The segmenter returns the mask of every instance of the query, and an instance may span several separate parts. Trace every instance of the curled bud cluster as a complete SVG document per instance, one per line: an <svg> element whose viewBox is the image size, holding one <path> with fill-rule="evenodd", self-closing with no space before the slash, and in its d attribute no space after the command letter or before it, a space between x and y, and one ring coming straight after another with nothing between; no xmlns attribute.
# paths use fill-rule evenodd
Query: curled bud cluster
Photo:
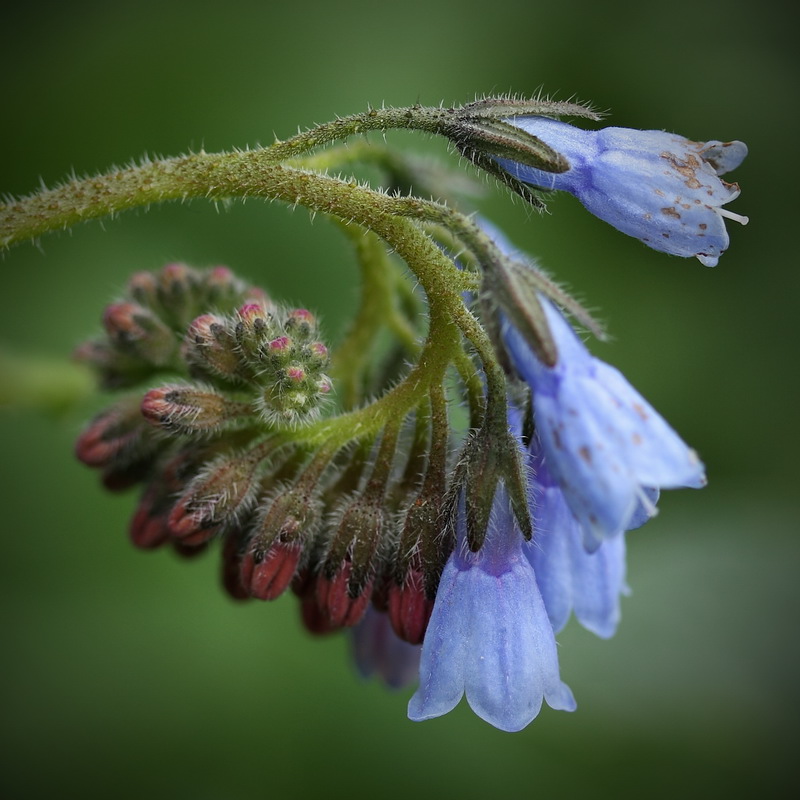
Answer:
<svg viewBox="0 0 800 800"><path fill-rule="evenodd" d="M95 368L102 387L129 390L90 422L77 441L76 454L83 463L102 471L105 486L117 490L144 484L130 527L130 538L137 547L148 549L168 545L185 557L203 551L217 538L222 539L222 584L233 599L273 600L289 590L297 596L305 625L316 634L358 624L371 604L388 615L397 635L409 642L421 643L448 550L429 544L443 541L444 480L425 477L427 438L418 434L431 426L427 416L360 445L310 451L296 433L317 415L332 383L324 372L330 360L327 346L320 340L316 318L306 309L285 309L220 267L205 272L171 264L157 274L139 273L131 279L124 297L105 310L105 336L80 347L77 355ZM135 391L135 385L166 373L168 382ZM395 463L407 443L409 452L406 467Z"/></svg>

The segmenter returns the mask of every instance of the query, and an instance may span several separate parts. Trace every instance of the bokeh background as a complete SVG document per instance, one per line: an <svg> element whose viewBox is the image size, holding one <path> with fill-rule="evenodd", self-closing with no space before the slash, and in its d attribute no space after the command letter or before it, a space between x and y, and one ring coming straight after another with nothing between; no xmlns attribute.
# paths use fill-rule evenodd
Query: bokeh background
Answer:
<svg viewBox="0 0 800 800"><path fill-rule="evenodd" d="M498 733L462 707L443 719L415 725L404 717L410 689L392 693L354 675L345 638L313 640L298 625L293 601L237 606L219 591L213 556L185 563L166 553L135 552L125 534L135 495L109 496L72 456L72 440L97 401L29 403L42 395L18 367L49 358L53 376L76 343L98 330L100 310L133 271L180 259L199 266L225 263L280 296L319 311L332 338L340 334L356 298L355 272L346 245L333 226L302 211L253 201L223 209L200 202L135 212L15 248L0 260L0 339L3 356L0 470L2 506L2 730L0 786L4 797L161 798L232 800L267 797L771 797L797 782L794 740L798 693L798 299L796 153L798 62L786 5L773 0L663 3L533 0L300 3L140 1L11 4L0 13L2 96L0 191L22 194L74 172L91 173L142 155L251 146L374 104L457 103L491 91L546 92L595 102L619 126L670 129L696 139L743 139L752 153L735 175L744 192L733 208L752 217L747 229L731 225L732 246L716 269L656 253L587 215L571 197L558 198L541 218L488 181L478 207L605 317L615 339L594 352L617 365L700 452L709 469L709 488L664 496L661 516L630 538L630 585L618 636L604 643L572 624L559 636L562 674L579 699L577 714L544 711L524 733ZM455 164L443 143L399 133L388 140Z"/></svg>

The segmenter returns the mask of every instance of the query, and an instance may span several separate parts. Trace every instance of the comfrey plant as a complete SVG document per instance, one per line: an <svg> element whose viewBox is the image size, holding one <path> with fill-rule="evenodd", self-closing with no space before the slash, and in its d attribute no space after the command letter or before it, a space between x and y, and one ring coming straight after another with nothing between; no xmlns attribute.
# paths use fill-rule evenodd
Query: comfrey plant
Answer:
<svg viewBox="0 0 800 800"><path fill-rule="evenodd" d="M625 535L654 516L661 489L703 486L705 469L695 453L617 370L592 356L568 320L603 335L593 317L488 223L417 195L451 199L463 181L406 153L363 142L336 143L371 130L405 128L443 135L467 159L540 209L548 191L573 192L588 210L654 249L714 265L729 244L724 218L747 221L724 208L740 191L718 177L740 164L747 151L742 143L696 142L659 131L574 127L560 118L599 119L582 104L500 97L453 108L384 108L334 121L265 148L151 161L8 201L0 209L0 242L5 246L86 220L170 199L258 197L306 207L337 222L353 245L362 280L361 304L347 334L330 349L312 312L284 305L224 267L200 269L178 264L136 274L102 316L104 332L76 351L112 398L78 438L76 453L113 492L140 486L129 538L139 548L168 547L187 557L216 546L221 556L221 584L236 601L295 596L305 628L316 635L349 629L358 670L396 687L419 679L407 713L415 721L446 714L465 696L478 715L501 730L518 731L536 717L544 701L554 709L574 710L574 695L560 677L555 637L572 615L591 632L609 638L620 621L620 596L626 592ZM327 174L366 163L384 177L381 189Z"/></svg>

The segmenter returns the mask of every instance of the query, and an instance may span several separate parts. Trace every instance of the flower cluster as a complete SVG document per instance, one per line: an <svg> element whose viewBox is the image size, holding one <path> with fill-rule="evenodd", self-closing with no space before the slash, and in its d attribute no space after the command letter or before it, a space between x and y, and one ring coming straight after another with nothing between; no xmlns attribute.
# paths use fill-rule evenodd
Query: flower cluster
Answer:
<svg viewBox="0 0 800 800"><path fill-rule="evenodd" d="M597 636L610 637L618 627L626 585L625 536L654 517L661 490L705 485L700 458L618 371L593 356L574 331L570 316L592 327L591 316L487 223L476 223L441 206L374 193L381 233L414 270L431 306L425 335L416 291L395 273L377 238L340 216L356 244L367 289L353 328L331 354L310 311L283 306L220 266L206 271L172 263L157 273L138 272L103 316L104 335L79 347L77 357L94 369L103 388L120 394L78 437L77 458L102 472L103 484L112 491L142 485L129 533L138 548L169 547L191 556L220 541L222 584L234 600L274 600L288 591L296 597L305 629L317 635L348 628L358 671L397 688L419 678L407 711L412 720L425 720L445 714L465 697L478 716L504 731L520 731L536 717L543 704L571 712L577 703L560 676L556 637L571 616ZM527 196L520 186L572 191L592 213L659 250L714 264L729 244L723 217L746 220L721 208L739 192L718 178L745 158L744 144L696 143L661 132L609 128L587 132L540 114L514 113L514 101L476 103L453 115L432 111L464 154ZM348 388L338 407L333 387L340 382ZM346 193L375 199L351 182ZM382 326L393 336L383 347ZM385 225L390 205L397 218Z"/></svg>

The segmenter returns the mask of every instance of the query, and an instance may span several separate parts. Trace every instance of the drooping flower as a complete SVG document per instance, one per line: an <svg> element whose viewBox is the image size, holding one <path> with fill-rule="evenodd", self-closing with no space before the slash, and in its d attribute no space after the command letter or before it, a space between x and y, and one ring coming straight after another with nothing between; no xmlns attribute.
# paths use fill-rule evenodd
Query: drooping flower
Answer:
<svg viewBox="0 0 800 800"><path fill-rule="evenodd" d="M542 189L565 190L575 195L590 212L627 234L639 239L654 249L683 257L696 256L705 266L715 266L729 243L724 217L746 224L748 219L722 207L740 195L739 186L721 180L719 176L736 168L748 154L743 142L695 142L671 133L610 127L595 131L579 129L563 122L543 117L525 116L511 118L506 121L539 139L566 157L571 167L563 173L546 172L506 158L495 159L508 173L523 182Z"/></svg>
<svg viewBox="0 0 800 800"><path fill-rule="evenodd" d="M530 458L530 501L535 533L532 541L523 543L523 551L533 566L539 588L551 623L556 633L564 628L572 612L582 626L601 637L608 638L615 633L620 617L620 596L628 591L625 582L625 540L623 534L602 542L592 554L584 548L582 526L571 510L561 488L548 469L538 437L534 436L531 443Z"/></svg>
<svg viewBox="0 0 800 800"><path fill-rule="evenodd" d="M532 566L521 550L523 541L505 490L501 485L495 496L485 542L477 553L468 550L463 497L458 516L456 546L444 569L422 649L419 688L409 702L409 719L420 721L443 715L453 709L465 693L469 705L478 716L498 728L507 731L520 731L538 715L543 699L554 709L571 711L577 707L569 687L560 679L555 637L540 594Z"/></svg>
<svg viewBox="0 0 800 800"><path fill-rule="evenodd" d="M394 631L388 615L369 606L364 616L359 623L350 630L352 652L359 674L365 679L376 675L392 688L400 688L409 684L416 680L418 673L421 649L419 645L413 645L399 638Z"/></svg>
<svg viewBox="0 0 800 800"><path fill-rule="evenodd" d="M532 389L534 422L549 470L561 488L572 511L582 526L585 546L592 551L604 540L618 535L655 513L653 490L683 487L701 488L705 483L704 467L694 452L616 369L591 355L561 313L543 296L541 300L558 353L556 365L550 367L539 361L521 335L507 322L504 327L504 339L516 368Z"/></svg>

